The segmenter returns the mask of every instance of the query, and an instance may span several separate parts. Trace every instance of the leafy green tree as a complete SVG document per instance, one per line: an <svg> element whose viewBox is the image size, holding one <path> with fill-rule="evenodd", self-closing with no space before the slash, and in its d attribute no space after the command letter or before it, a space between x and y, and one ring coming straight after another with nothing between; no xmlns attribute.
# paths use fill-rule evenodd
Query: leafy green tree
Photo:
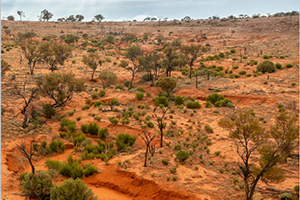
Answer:
<svg viewBox="0 0 300 200"><path fill-rule="evenodd" d="M141 66L139 63L139 57L143 55L143 53L140 47L135 45L131 45L126 51L125 55L131 62L133 66L129 66L129 63L125 61L121 62L119 66L124 68L131 73L132 78L131 79L129 89L131 89L133 84L133 80L137 72L140 70Z"/></svg>
<svg viewBox="0 0 300 200"><path fill-rule="evenodd" d="M84 80L75 78L75 75L71 72L65 73L67 72L61 73L51 72L36 80L39 88L43 95L48 97L52 99L55 103L51 105L55 107L63 106L66 102L70 100L74 94L85 90Z"/></svg>
<svg viewBox="0 0 300 200"><path fill-rule="evenodd" d="M84 18L84 16L79 14L76 15L76 20L79 22L83 20Z"/></svg>
<svg viewBox="0 0 300 200"><path fill-rule="evenodd" d="M214 76L218 73L214 70L213 70L206 68L204 68L198 71L197 72L196 76L203 76L207 78L208 81L212 75L213 76Z"/></svg>
<svg viewBox="0 0 300 200"><path fill-rule="evenodd" d="M185 56L190 69L189 77L191 80L192 76L192 71L194 63L197 59L198 56L200 52L206 52L206 48L201 46L202 45L195 45L191 44L193 45L187 45L181 46L181 51Z"/></svg>
<svg viewBox="0 0 300 200"><path fill-rule="evenodd" d="M86 56L87 55L83 55L83 57L82 62L88 66L88 67L92 69L92 75L91 80L94 81L94 75L96 70L99 65L101 66L102 65L102 61L100 59L99 55L95 53L92 52L90 53Z"/></svg>
<svg viewBox="0 0 300 200"><path fill-rule="evenodd" d="M219 125L229 131L229 137L236 141L237 153L242 161L243 162L238 164L239 168L239 174L244 181L245 189L245 200L252 200L258 181L261 180L265 182L268 180L282 181L284 178L284 172L282 168L278 167L277 163L282 163L289 154L297 145L296 141L299 135L299 127L297 123L297 116L294 114L290 114L284 111L277 116L275 120L275 124L271 126L270 130L266 131L259 123L259 119L254 116L256 114L251 110L239 110L231 116L223 118L219 121ZM258 152L260 156L259 163L255 162L253 154L254 152Z"/></svg>
<svg viewBox="0 0 300 200"><path fill-rule="evenodd" d="M42 9L40 16L38 16L40 21L42 20L45 21L46 19L47 23L53 16L53 14L47 10L45 8L43 11Z"/></svg>
<svg viewBox="0 0 300 200"><path fill-rule="evenodd" d="M91 189L89 189L87 185L85 185L83 181L81 179L77 178L76 180L71 179L65 180L62 184L53 186L50 192L50 199L53 200L96 200L97 198L94 194Z"/></svg>
<svg viewBox="0 0 300 200"><path fill-rule="evenodd" d="M97 14L99 15L95 15L94 18L96 21L100 22L106 18L101 14Z"/></svg>
<svg viewBox="0 0 300 200"><path fill-rule="evenodd" d="M161 64L159 61L161 58L161 54L157 53L158 52L155 52L148 54L143 57L139 57L139 62L143 69L143 70L147 72L149 78L151 79L152 83L153 84L154 84L154 80L157 80L159 72L159 71L161 68Z"/></svg>
<svg viewBox="0 0 300 200"><path fill-rule="evenodd" d="M117 82L117 76L114 72L110 71L103 70L105 71L101 71L100 75L99 73L99 78L101 83L103 87L103 89L104 89L109 86L113 84L116 84Z"/></svg>
<svg viewBox="0 0 300 200"><path fill-rule="evenodd" d="M273 62L266 60L267 61L263 61L263 62L258 64L257 67L257 71L264 73L268 72L269 73L275 72L276 68Z"/></svg>
<svg viewBox="0 0 300 200"><path fill-rule="evenodd" d="M172 71L174 67L178 65L178 61L179 55L176 51L179 49L176 47L170 46L166 46L163 51L163 52L165 55L162 61L161 60L161 64L166 70L166 76L169 77L171 76L171 71Z"/></svg>
<svg viewBox="0 0 300 200"><path fill-rule="evenodd" d="M163 91L167 92L168 96L170 96L170 94L175 88L177 84L176 80L174 78L168 77L162 77L157 81L156 85L162 89Z"/></svg>
<svg viewBox="0 0 300 200"><path fill-rule="evenodd" d="M13 15L11 15L6 18L6 19L10 21L14 21L15 19Z"/></svg>
<svg viewBox="0 0 300 200"><path fill-rule="evenodd" d="M30 72L31 76L34 73L35 67L37 63L41 61L41 55L39 49L40 48L39 43L38 41L28 40L26 40L20 44L21 49L24 56L28 62L27 62Z"/></svg>
<svg viewBox="0 0 300 200"><path fill-rule="evenodd" d="M55 70L57 70L57 66L58 64L63 65L66 59L69 58L72 52L72 48L68 45L61 44L56 42L47 42L42 44L41 44L39 48L39 52L42 60L46 63L48 64L49 68L52 72Z"/></svg>

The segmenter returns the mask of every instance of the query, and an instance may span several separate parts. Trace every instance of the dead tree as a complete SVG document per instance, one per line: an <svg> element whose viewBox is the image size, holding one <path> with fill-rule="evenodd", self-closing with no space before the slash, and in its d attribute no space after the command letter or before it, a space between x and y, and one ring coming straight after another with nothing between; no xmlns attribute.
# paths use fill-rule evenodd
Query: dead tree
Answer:
<svg viewBox="0 0 300 200"><path fill-rule="evenodd" d="M138 134L142 139L144 142L146 146L145 156L144 167L147 167L147 162L148 150L151 154L152 157L155 154L153 153L152 155L153 150L152 152L153 146L150 147L151 143L155 137L155 133L156 132L152 133L145 131L143 131L143 134ZM155 147L154 148L155 150Z"/></svg>
<svg viewBox="0 0 300 200"><path fill-rule="evenodd" d="M24 147L24 142L22 139L22 144L20 145L16 144L17 148L21 154L25 156L29 162L30 166L31 166L32 174L33 176L35 173L35 168L32 162L32 156L34 155L35 151L33 147L33 144L35 141L33 138L30 144L30 147L29 152L27 151L25 145Z"/></svg>
<svg viewBox="0 0 300 200"><path fill-rule="evenodd" d="M21 90L18 85L14 85L14 94L22 99L24 104L22 108L18 108L20 112L15 115L14 118L18 116L20 114L24 116L23 121L22 127L24 128L28 127L29 119L29 114L28 110L30 105L37 96L38 90L38 88L36 87L29 89L29 91L23 90L25 91L21 91Z"/></svg>
<svg viewBox="0 0 300 200"><path fill-rule="evenodd" d="M162 115L161 117L156 114L158 113L156 113L152 116L156 118L156 123L160 131L161 140L160 143L160 147L163 147L163 130L166 126L166 123L164 122L165 116L168 110L168 108L162 108L161 111ZM154 112L158 112L157 109L158 108L157 106L154 110Z"/></svg>

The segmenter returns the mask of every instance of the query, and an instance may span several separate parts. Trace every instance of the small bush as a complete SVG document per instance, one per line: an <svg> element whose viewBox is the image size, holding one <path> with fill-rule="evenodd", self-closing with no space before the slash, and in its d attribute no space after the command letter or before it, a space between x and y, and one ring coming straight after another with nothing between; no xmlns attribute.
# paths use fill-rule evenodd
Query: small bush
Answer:
<svg viewBox="0 0 300 200"><path fill-rule="evenodd" d="M168 165L169 164L169 160L167 159L162 159L162 164L164 165Z"/></svg>
<svg viewBox="0 0 300 200"><path fill-rule="evenodd" d="M136 136L132 136L126 133L124 134L125 133L122 133L118 134L116 141L117 149L118 151L126 149L128 147L133 145L136 139Z"/></svg>
<svg viewBox="0 0 300 200"><path fill-rule="evenodd" d="M73 142L75 146L82 143L85 139L86 141L86 136L83 134L79 134L73 138Z"/></svg>
<svg viewBox="0 0 300 200"><path fill-rule="evenodd" d="M71 119L62 119L60 122L60 130L62 131L66 131L75 132L76 129L75 122L70 120Z"/></svg>
<svg viewBox="0 0 300 200"><path fill-rule="evenodd" d="M224 99L223 99L219 101L215 102L214 106L217 107L231 107L233 105L232 101L226 98Z"/></svg>
<svg viewBox="0 0 300 200"><path fill-rule="evenodd" d="M179 150L181 151L179 151L175 154L177 159L181 162L183 162L189 158L189 153L185 151Z"/></svg>
<svg viewBox="0 0 300 200"><path fill-rule="evenodd" d="M222 95L216 94L218 93L214 93L210 95L206 98L206 101L208 101L212 103L213 104L217 103L216 102L224 99L224 96Z"/></svg>
<svg viewBox="0 0 300 200"><path fill-rule="evenodd" d="M286 63L286 68L292 68L294 66L292 64L288 63L287 65Z"/></svg>
<svg viewBox="0 0 300 200"><path fill-rule="evenodd" d="M205 129L207 133L213 133L213 129L208 125L205 125Z"/></svg>
<svg viewBox="0 0 300 200"><path fill-rule="evenodd" d="M237 51L235 49L231 49L230 51L231 53L235 53Z"/></svg>
<svg viewBox="0 0 300 200"><path fill-rule="evenodd" d="M100 90L98 94L100 98L101 97L104 97L106 93L106 91L104 90Z"/></svg>
<svg viewBox="0 0 300 200"><path fill-rule="evenodd" d="M71 179L67 179L69 180L65 180L62 184L53 186L50 193L51 194L50 197L51 200L65 200L70 199L76 200L74 199L87 200L95 200L97 199L91 189L88 188L88 186L86 186L82 180L78 179L75 180Z"/></svg>
<svg viewBox="0 0 300 200"><path fill-rule="evenodd" d="M236 65L231 68L235 69L238 69L240 67Z"/></svg>
<svg viewBox="0 0 300 200"><path fill-rule="evenodd" d="M45 162L46 164L48 169L53 169L57 171L59 171L61 167L61 163L57 160L53 160L49 159Z"/></svg>
<svg viewBox="0 0 300 200"><path fill-rule="evenodd" d="M96 93L92 93L94 94L91 94L92 99L97 99L98 98L98 94Z"/></svg>
<svg viewBox="0 0 300 200"><path fill-rule="evenodd" d="M244 71L239 71L240 76L241 75L245 75L246 73L246 71L242 70Z"/></svg>
<svg viewBox="0 0 300 200"><path fill-rule="evenodd" d="M137 91L141 92L145 92L143 87L139 87L138 86Z"/></svg>
<svg viewBox="0 0 300 200"><path fill-rule="evenodd" d="M205 108L209 108L213 107L213 105L210 101L206 101Z"/></svg>
<svg viewBox="0 0 300 200"><path fill-rule="evenodd" d="M84 166L84 171L83 172L86 177L90 176L91 175L92 175L97 172L97 170L93 165L89 164L88 164Z"/></svg>
<svg viewBox="0 0 300 200"><path fill-rule="evenodd" d="M48 118L50 118L55 115L56 111L50 104L44 104L42 109L42 113Z"/></svg>
<svg viewBox="0 0 300 200"><path fill-rule="evenodd" d="M293 199L292 194L288 193L284 193L282 194L278 197L282 200L292 200Z"/></svg>
<svg viewBox="0 0 300 200"><path fill-rule="evenodd" d="M280 63L276 63L275 66L277 69L282 69L282 65Z"/></svg>
<svg viewBox="0 0 300 200"><path fill-rule="evenodd" d="M186 107L190 109L200 109L201 108L201 104L200 106L199 102L196 102L190 101L186 103Z"/></svg>
<svg viewBox="0 0 300 200"><path fill-rule="evenodd" d="M148 127L153 128L154 128L154 124L152 122L148 122L147 125Z"/></svg>
<svg viewBox="0 0 300 200"><path fill-rule="evenodd" d="M53 186L51 174L49 172L41 171L36 171L35 175L33 177L31 173L25 175L21 182L22 188L23 193L27 194L30 198L41 199L45 199L50 195L50 191Z"/></svg>
<svg viewBox="0 0 300 200"><path fill-rule="evenodd" d="M169 105L168 100L166 97L162 96L159 96L152 99L152 100L156 106L162 105L166 107Z"/></svg>
<svg viewBox="0 0 300 200"><path fill-rule="evenodd" d="M111 123L116 125L119 121L120 120L118 120L114 117L109 117L109 119Z"/></svg>
<svg viewBox="0 0 300 200"><path fill-rule="evenodd" d="M136 97L138 100L142 100L144 96L144 93L142 92L138 92L136 93Z"/></svg>
<svg viewBox="0 0 300 200"><path fill-rule="evenodd" d="M121 85L117 85L116 84L115 89L118 89L123 90L125 88Z"/></svg>
<svg viewBox="0 0 300 200"><path fill-rule="evenodd" d="M182 105L184 102L184 97L178 95L178 96L175 97L175 102L174 100L175 104L176 105Z"/></svg>
<svg viewBox="0 0 300 200"><path fill-rule="evenodd" d="M108 137L109 132L108 128L102 128L100 130L99 128L98 136L101 138L99 139L104 139Z"/></svg>
<svg viewBox="0 0 300 200"><path fill-rule="evenodd" d="M101 107L99 106L104 105L102 101L97 101L95 102L94 103L94 107Z"/></svg>
<svg viewBox="0 0 300 200"><path fill-rule="evenodd" d="M258 72L267 73L265 72L271 73L275 72L275 68L276 69L273 62L269 61L264 61L257 66L257 70Z"/></svg>

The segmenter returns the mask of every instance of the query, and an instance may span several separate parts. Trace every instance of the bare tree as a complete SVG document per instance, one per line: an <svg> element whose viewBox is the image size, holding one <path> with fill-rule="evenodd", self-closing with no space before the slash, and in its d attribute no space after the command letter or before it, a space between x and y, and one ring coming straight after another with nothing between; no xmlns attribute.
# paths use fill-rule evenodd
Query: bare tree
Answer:
<svg viewBox="0 0 300 200"><path fill-rule="evenodd" d="M21 145L16 144L17 148L21 154L25 156L27 159L31 167L32 175L36 174L35 173L35 168L32 162L32 156L34 155L35 151L33 147L33 143L36 141L33 139L32 139L30 144L30 148L27 152L23 139Z"/></svg>
<svg viewBox="0 0 300 200"><path fill-rule="evenodd" d="M160 142L160 147L163 147L163 131L166 126L166 122L164 122L166 113L168 112L168 108L164 108L156 107L154 110L155 113L154 113L153 117L155 117L157 126L159 128L160 132L161 141ZM161 113L161 116L158 116L158 113ZM161 111L160 112L158 108L160 108Z"/></svg>
<svg viewBox="0 0 300 200"><path fill-rule="evenodd" d="M143 130L143 134L138 133L140 134L138 134L142 139L144 142L146 146L145 156L144 167L147 167L147 160L148 152L151 152L151 143L155 137L156 134L155 133L151 133L145 130Z"/></svg>
<svg viewBox="0 0 300 200"><path fill-rule="evenodd" d="M14 117L14 118L18 116L19 114L23 115L23 122L22 127L24 128L28 127L29 119L29 113L28 109L29 109L31 104L33 101L38 95L38 88L36 87L31 88L27 90L26 89L26 85L27 81L24 81L23 91L16 83L13 87L14 89L13 93L22 99L22 103L25 104L21 107L23 108L18 108L20 112L17 113Z"/></svg>

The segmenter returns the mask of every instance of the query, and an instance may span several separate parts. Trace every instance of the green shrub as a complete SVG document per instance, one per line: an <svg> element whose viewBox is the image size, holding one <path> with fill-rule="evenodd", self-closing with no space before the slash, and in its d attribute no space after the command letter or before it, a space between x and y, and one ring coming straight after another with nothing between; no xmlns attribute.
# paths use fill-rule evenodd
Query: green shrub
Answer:
<svg viewBox="0 0 300 200"><path fill-rule="evenodd" d="M101 97L104 97L106 93L106 91L104 90L100 90L98 94L100 98Z"/></svg>
<svg viewBox="0 0 300 200"><path fill-rule="evenodd" d="M81 127L81 131L84 133L88 133L88 126L90 125L86 124L82 124Z"/></svg>
<svg viewBox="0 0 300 200"><path fill-rule="evenodd" d="M53 200L95 200L97 199L91 189L88 188L88 186L86 186L82 180L78 179L75 180L71 179L67 179L69 180L65 180L62 184L53 186L50 193L50 199Z"/></svg>
<svg viewBox="0 0 300 200"><path fill-rule="evenodd" d="M230 51L231 53L235 53L237 51L235 49L231 49Z"/></svg>
<svg viewBox="0 0 300 200"><path fill-rule="evenodd" d="M284 193L282 194L278 197L282 200L292 200L293 199L292 194L288 193Z"/></svg>
<svg viewBox="0 0 300 200"><path fill-rule="evenodd" d="M205 108L209 108L213 107L213 105L210 101L206 101Z"/></svg>
<svg viewBox="0 0 300 200"><path fill-rule="evenodd" d="M174 100L175 105L182 105L183 104L185 99L183 98L185 97L183 97L179 95L175 97L175 102Z"/></svg>
<svg viewBox="0 0 300 200"><path fill-rule="evenodd" d="M104 105L102 101L97 101L95 102L94 103L94 107L101 107L99 106Z"/></svg>
<svg viewBox="0 0 300 200"><path fill-rule="evenodd" d="M167 159L162 159L162 164L164 165L168 165L169 164L169 160Z"/></svg>
<svg viewBox="0 0 300 200"><path fill-rule="evenodd" d="M139 87L138 86L137 91L141 92L145 92L143 87Z"/></svg>
<svg viewBox="0 0 300 200"><path fill-rule="evenodd" d="M233 104L234 103L230 100L226 98L224 99L223 99L219 101L215 102L214 106L217 107L231 107Z"/></svg>
<svg viewBox="0 0 300 200"><path fill-rule="evenodd" d="M91 102L91 100L90 99L86 99L85 102L88 106Z"/></svg>
<svg viewBox="0 0 300 200"><path fill-rule="evenodd" d="M208 125L205 125L205 129L207 133L213 133L213 129Z"/></svg>
<svg viewBox="0 0 300 200"><path fill-rule="evenodd" d="M147 73L148 74L143 75L141 78L141 79L143 82L147 82L153 80L154 77L152 73L151 75ZM129 81L129 83L130 83L130 82Z"/></svg>
<svg viewBox="0 0 300 200"><path fill-rule="evenodd" d="M83 170L79 165L78 163L71 164L67 163L63 163L65 164L62 164L60 171L60 173L64 176L68 177L72 177L73 179L80 178L83 176Z"/></svg>
<svg viewBox="0 0 300 200"><path fill-rule="evenodd" d="M125 88L121 85L117 85L116 84L115 89L118 89L123 90Z"/></svg>
<svg viewBox="0 0 300 200"><path fill-rule="evenodd" d="M158 96L152 99L152 100L156 106L162 105L166 107L169 105L168 100L165 96Z"/></svg>
<svg viewBox="0 0 300 200"><path fill-rule="evenodd" d="M280 59L284 59L286 57L282 55L279 56Z"/></svg>
<svg viewBox="0 0 300 200"><path fill-rule="evenodd" d="M282 69L282 65L280 63L276 63L275 66L277 69Z"/></svg>
<svg viewBox="0 0 300 200"><path fill-rule="evenodd" d="M88 105L84 106L83 105L82 110L87 110L91 107Z"/></svg>
<svg viewBox="0 0 300 200"><path fill-rule="evenodd" d="M175 154L177 159L181 162L183 162L189 158L189 153L185 151L180 150Z"/></svg>
<svg viewBox="0 0 300 200"><path fill-rule="evenodd" d="M97 99L98 98L98 94L96 93L92 93L94 94L91 94L92 99Z"/></svg>
<svg viewBox="0 0 300 200"><path fill-rule="evenodd" d="M21 182L22 187L22 191L31 198L38 199L47 199L45 198L49 197L51 188L53 187L52 178L51 174L49 172L41 171L36 171L36 172L32 177L32 173L28 174L25 175Z"/></svg>
<svg viewBox="0 0 300 200"><path fill-rule="evenodd" d="M292 68L293 66L293 64L288 63L287 65L286 63L286 68Z"/></svg>
<svg viewBox="0 0 300 200"><path fill-rule="evenodd" d="M186 103L186 107L190 109L200 109L201 108L201 104L200 106L199 102L196 102L190 101Z"/></svg>
<svg viewBox="0 0 300 200"><path fill-rule="evenodd" d="M53 140L49 145L50 151L52 152L56 152L60 153L64 152L65 148L65 147L64 143L60 140Z"/></svg>
<svg viewBox="0 0 300 200"><path fill-rule="evenodd" d="M86 141L86 137L85 134L80 134L76 135L73 139L73 142L75 146L82 143L85 139Z"/></svg>
<svg viewBox="0 0 300 200"><path fill-rule="evenodd" d="M128 147L133 145L136 139L136 136L130 136L132 135L125 133L126 134L122 133L121 133L119 134L118 135L116 141L117 149L118 151L126 149Z"/></svg>
<svg viewBox="0 0 300 200"><path fill-rule="evenodd" d="M264 55L263 58L265 59L269 59L269 56L268 55Z"/></svg>
<svg viewBox="0 0 300 200"><path fill-rule="evenodd" d="M114 117L109 117L109 119L111 123L116 125L119 121L120 120L118 120Z"/></svg>
<svg viewBox="0 0 300 200"><path fill-rule="evenodd" d="M129 80L125 80L123 84L124 84L124 86L128 88L130 85L130 81Z"/></svg>
<svg viewBox="0 0 300 200"><path fill-rule="evenodd" d="M92 135L98 135L99 127L97 124L98 123L90 123L87 128L87 133L91 134Z"/></svg>
<svg viewBox="0 0 300 200"><path fill-rule="evenodd" d="M244 71L239 71L240 76L241 75L245 75L246 73L246 71L242 70Z"/></svg>
<svg viewBox="0 0 300 200"><path fill-rule="evenodd" d="M269 61L264 61L257 66L257 71L259 72L266 73L266 72L270 73L275 72L275 68L276 69L273 62Z"/></svg>
<svg viewBox="0 0 300 200"><path fill-rule="evenodd" d="M97 170L93 165L89 164L88 164L84 166L84 172L83 172L86 177L90 176L91 175L92 175L97 172Z"/></svg>
<svg viewBox="0 0 300 200"><path fill-rule="evenodd" d="M58 160L53 160L49 159L45 161L46 164L48 169L53 169L57 171L59 171L60 170L62 165L61 164Z"/></svg>
<svg viewBox="0 0 300 200"><path fill-rule="evenodd" d="M246 74L246 77L251 77L253 75L250 74Z"/></svg>
<svg viewBox="0 0 300 200"><path fill-rule="evenodd" d="M136 97L138 100L142 100L144 96L144 93L142 92L138 92L136 93Z"/></svg>
<svg viewBox="0 0 300 200"><path fill-rule="evenodd" d="M48 118L50 118L55 115L56 111L50 104L44 104L42 109L42 113Z"/></svg>
<svg viewBox="0 0 300 200"><path fill-rule="evenodd" d="M108 137L109 132L108 128L102 128L100 130L99 128L98 136L101 138L99 139L104 139Z"/></svg>
<svg viewBox="0 0 300 200"><path fill-rule="evenodd" d="M218 93L214 93L210 95L206 98L206 101L208 101L212 103L213 104L217 103L216 102L224 99L224 96L222 95L216 94Z"/></svg>
<svg viewBox="0 0 300 200"><path fill-rule="evenodd" d="M238 69L240 67L236 65L231 68L235 69Z"/></svg>
<svg viewBox="0 0 300 200"><path fill-rule="evenodd" d="M153 128L154 128L154 124L152 122L148 122L147 125L148 127Z"/></svg>

